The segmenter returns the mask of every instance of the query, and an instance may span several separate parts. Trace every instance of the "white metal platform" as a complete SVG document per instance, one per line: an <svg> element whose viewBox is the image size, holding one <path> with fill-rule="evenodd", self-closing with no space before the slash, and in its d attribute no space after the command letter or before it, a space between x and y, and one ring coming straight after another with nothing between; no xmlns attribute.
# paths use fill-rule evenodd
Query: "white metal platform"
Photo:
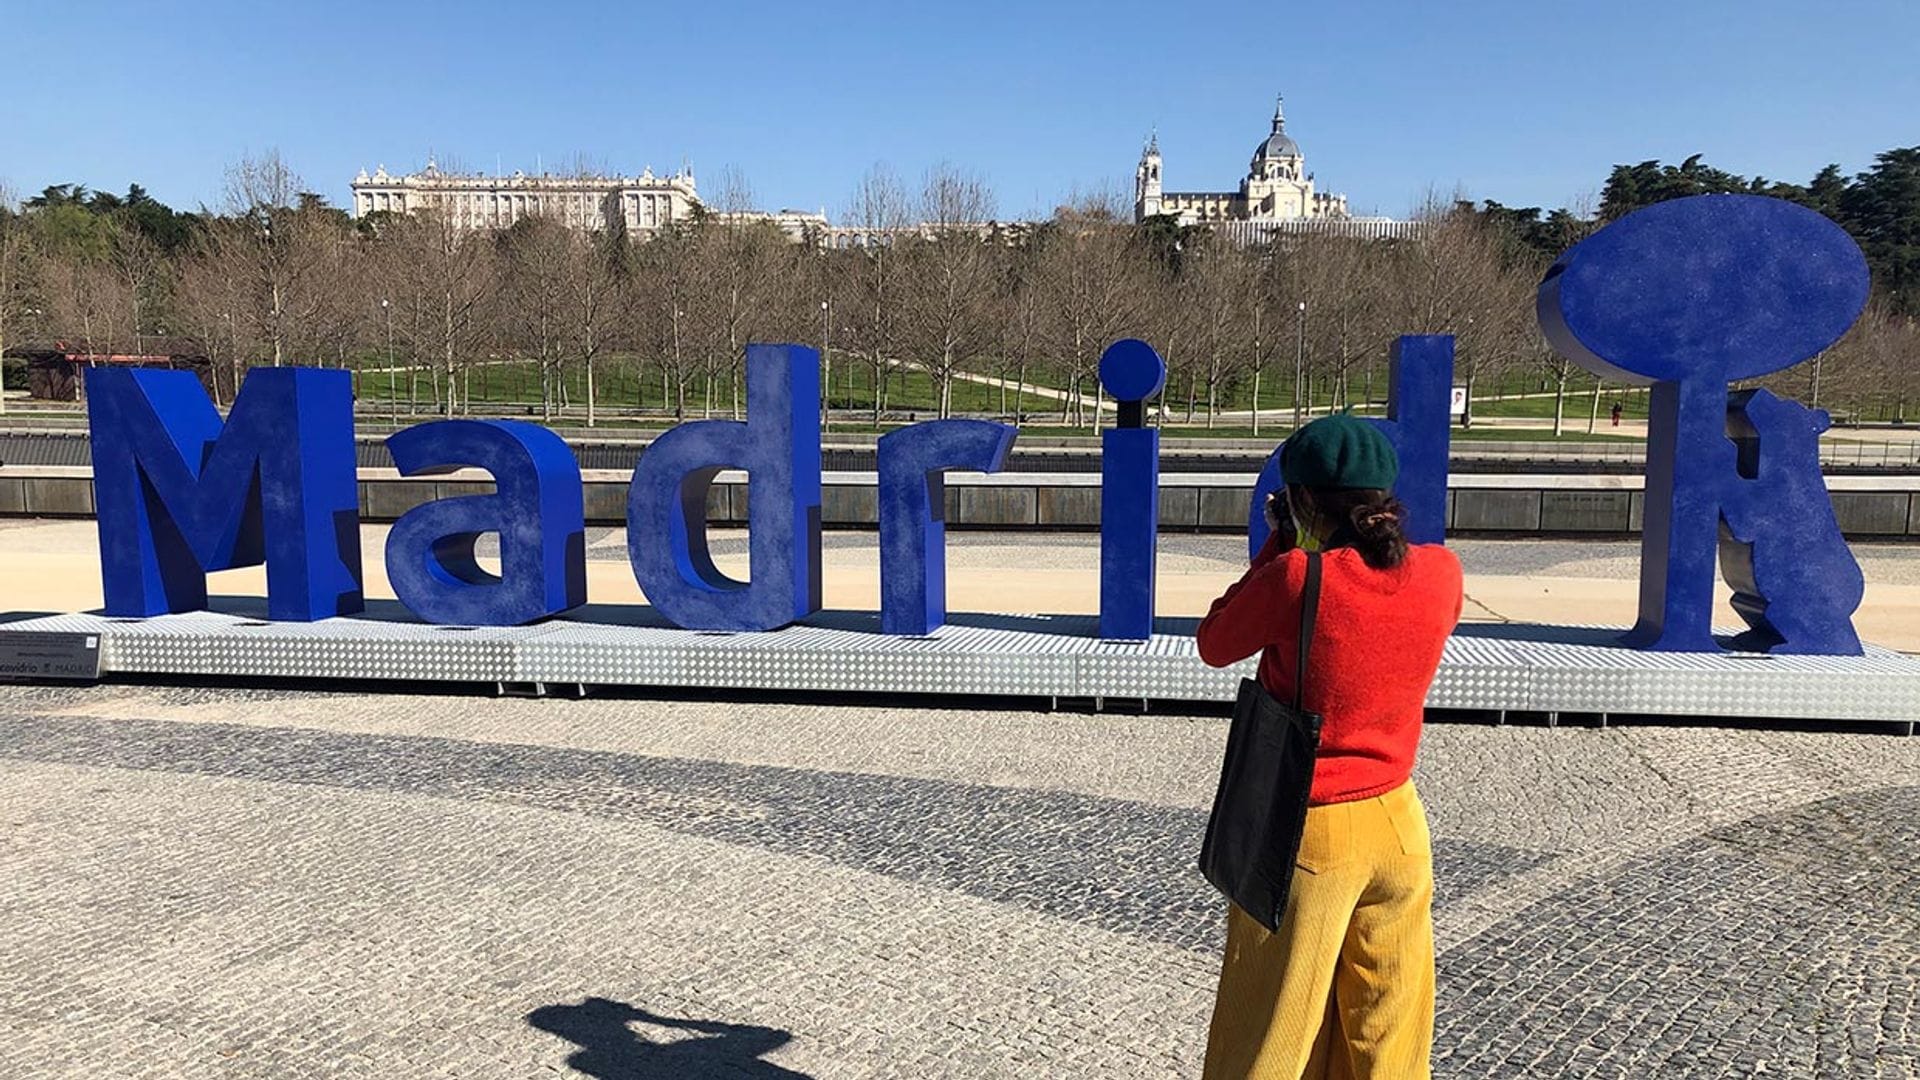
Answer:
<svg viewBox="0 0 1920 1080"><path fill-rule="evenodd" d="M509 628L448 627L418 623L395 603L375 603L365 615L306 624L264 622L256 602L239 600L221 610L132 620L92 614L47 615L0 622L0 635L51 633L100 635L102 674L492 683L513 686L629 686L1062 698L1095 700L1230 701L1251 664L1215 671L1198 661L1190 619L1162 619L1162 632L1147 642L1102 642L1090 616L956 614L936 633L918 638L882 635L875 613L829 612L779 632L736 634L685 631L670 627L644 606L590 606L539 625ZM1431 708L1506 713L1693 716L1888 722L1911 731L1920 714L1920 660L1871 646L1862 658L1648 653L1617 647L1618 628L1471 623L1455 632L1427 701Z"/></svg>

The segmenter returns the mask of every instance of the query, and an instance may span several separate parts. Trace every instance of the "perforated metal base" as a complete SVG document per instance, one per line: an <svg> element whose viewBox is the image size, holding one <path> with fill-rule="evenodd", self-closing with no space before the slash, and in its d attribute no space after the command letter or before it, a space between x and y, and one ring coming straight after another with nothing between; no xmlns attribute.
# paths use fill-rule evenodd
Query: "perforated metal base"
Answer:
<svg viewBox="0 0 1920 1080"><path fill-rule="evenodd" d="M127 620L86 614L46 616L0 625L0 634L79 632L102 636L102 671L120 675L181 674L259 678L446 681L1013 696L1107 700L1230 700L1251 663L1216 671L1197 660L1191 619L1167 619L1147 642L1099 641L1091 616L962 614L928 637L883 636L873 613L831 612L775 633L695 633L670 627L644 607L587 607L568 617L524 628L425 626L389 602L362 615L307 624L267 622L241 604L230 610ZM1506 624L1462 626L1450 641L1427 702L1432 708L1508 712L1740 717L1889 722L1911 727L1920 716L1920 661L1871 646L1864 657L1649 653L1617 647L1618 628Z"/></svg>

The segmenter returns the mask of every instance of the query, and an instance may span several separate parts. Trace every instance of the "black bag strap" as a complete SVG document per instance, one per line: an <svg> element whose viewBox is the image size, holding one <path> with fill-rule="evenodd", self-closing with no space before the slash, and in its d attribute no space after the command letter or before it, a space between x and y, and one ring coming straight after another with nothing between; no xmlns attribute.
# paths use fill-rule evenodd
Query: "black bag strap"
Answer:
<svg viewBox="0 0 1920 1080"><path fill-rule="evenodd" d="M1293 705L1296 712L1304 712L1304 697L1312 640L1316 624L1321 589L1322 557L1320 552L1310 550L1307 554L1307 562L1304 586L1302 595L1296 671L1296 686Z"/></svg>

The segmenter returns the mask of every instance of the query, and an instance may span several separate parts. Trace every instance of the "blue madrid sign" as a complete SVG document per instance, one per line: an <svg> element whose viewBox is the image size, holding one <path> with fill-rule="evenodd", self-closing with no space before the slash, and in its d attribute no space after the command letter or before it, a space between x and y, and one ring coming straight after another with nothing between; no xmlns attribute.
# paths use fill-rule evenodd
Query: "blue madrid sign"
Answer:
<svg viewBox="0 0 1920 1080"><path fill-rule="evenodd" d="M1859 654L1851 619L1863 585L1827 500L1816 449L1828 416L1762 390L1727 387L1795 364L1829 346L1857 319L1869 288L1864 257L1845 232L1810 210L1761 196L1703 196L1661 204L1626 216L1565 253L1539 286L1539 322L1555 349L1599 376L1652 387L1639 622L1625 642L1640 649L1718 650L1711 628L1716 563L1734 589L1733 607L1749 626L1734 647L1775 652ZM106 612L143 617L205 608L208 571L265 564L270 618L310 622L363 609L350 376L339 370L282 368L251 372L224 423L190 372L103 369L90 373L88 395ZM687 630L768 631L805 619L821 608L820 358L804 345L754 345L747 348L748 419L691 421L662 434L637 459L627 502L629 560L642 590L659 614ZM495 494L437 500L406 513L388 534L385 565L397 597L422 620L467 625L519 625L562 613L587 601L581 479L573 454L553 432L517 421L424 422L386 441L402 475L480 467L496 479ZM911 424L877 440L882 632L922 636L945 622L944 474L1000 471L1018 434L1012 426L974 419ZM1098 375L1118 404L1118 424L1102 436L1100 635L1137 641L1154 632L1159 433L1145 424L1146 404L1164 388L1166 365L1148 344L1129 338L1107 348ZM1392 348L1388 418L1377 421L1402 457L1398 489L1416 542L1443 542L1453 338L1404 336ZM708 490L724 468L748 472L751 581L731 579L714 564L706 534ZM1261 504L1280 485L1277 450L1259 476L1248 509L1250 551L1266 539ZM500 536L500 573L480 567L473 548L482 533Z"/></svg>

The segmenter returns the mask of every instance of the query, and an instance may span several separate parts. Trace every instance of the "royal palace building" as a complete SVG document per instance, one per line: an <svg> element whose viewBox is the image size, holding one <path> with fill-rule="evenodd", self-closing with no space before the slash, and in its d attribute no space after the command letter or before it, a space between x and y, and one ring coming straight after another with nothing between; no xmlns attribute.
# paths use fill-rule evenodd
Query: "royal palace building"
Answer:
<svg viewBox="0 0 1920 1080"><path fill-rule="evenodd" d="M392 176L382 167L370 175L362 170L352 183L354 215L362 217L377 212L412 213L431 209L464 229L504 228L528 216L546 216L578 229L600 230L623 224L630 233L646 233L691 216L699 202L691 171L656 177L650 169L635 177L528 175L518 172L506 177L443 172L431 160L421 172Z"/></svg>

